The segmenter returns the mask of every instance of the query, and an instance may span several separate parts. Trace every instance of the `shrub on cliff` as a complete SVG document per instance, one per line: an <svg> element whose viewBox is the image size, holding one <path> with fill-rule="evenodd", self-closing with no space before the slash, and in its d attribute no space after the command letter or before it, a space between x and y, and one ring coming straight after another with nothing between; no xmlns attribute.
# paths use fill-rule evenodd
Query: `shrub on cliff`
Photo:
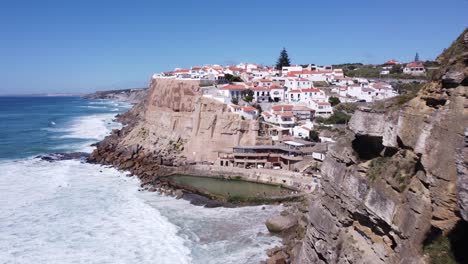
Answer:
<svg viewBox="0 0 468 264"><path fill-rule="evenodd" d="M230 83L235 82L243 82L243 81L239 76L235 76L230 74L225 74L224 76L226 80Z"/></svg>

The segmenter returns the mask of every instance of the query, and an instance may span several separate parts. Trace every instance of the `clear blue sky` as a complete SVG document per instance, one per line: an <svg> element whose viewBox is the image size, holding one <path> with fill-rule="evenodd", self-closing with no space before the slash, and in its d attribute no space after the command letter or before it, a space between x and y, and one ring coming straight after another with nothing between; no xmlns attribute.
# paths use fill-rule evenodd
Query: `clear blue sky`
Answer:
<svg viewBox="0 0 468 264"><path fill-rule="evenodd" d="M270 65L274 63L282 47L286 47L293 63L308 63L325 64L351 62L380 63L392 58L404 61L411 61L418 51L422 60L433 59L459 35L468 24L468 0L407 0L379 1L375 0L283 1L242 0L234 1L217 0L179 1L120 1L90 0L70 1L2 0L0 4L0 94L54 92L86 92L101 89L137 87L146 85L152 73L182 67L212 63L225 64L246 61Z"/></svg>

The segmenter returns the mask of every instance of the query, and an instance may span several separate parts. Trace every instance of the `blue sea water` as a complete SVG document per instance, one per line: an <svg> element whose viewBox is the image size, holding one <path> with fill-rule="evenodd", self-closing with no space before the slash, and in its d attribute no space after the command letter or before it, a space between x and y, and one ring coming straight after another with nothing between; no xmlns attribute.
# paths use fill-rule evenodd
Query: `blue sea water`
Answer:
<svg viewBox="0 0 468 264"><path fill-rule="evenodd" d="M130 105L126 103L102 100L86 100L79 97L0 97L0 159L22 158L52 152L77 151L90 150L90 144L102 138L112 126L117 128L119 124L111 123L115 114L129 109Z"/></svg>
<svg viewBox="0 0 468 264"><path fill-rule="evenodd" d="M120 124L113 122L115 115L128 109L130 105L120 102L101 100L85 100L78 97L0 97L0 263L201 263L257 263L266 258L265 250L279 244L279 239L269 235L264 225L265 219L283 209L277 206L266 206L265 211L260 207L226 208L205 208L192 205L187 201L139 190L139 180L113 168L90 164L76 160L48 162L34 157L43 154L76 151L90 152L95 148L90 145L103 139L114 128L120 128Z"/></svg>

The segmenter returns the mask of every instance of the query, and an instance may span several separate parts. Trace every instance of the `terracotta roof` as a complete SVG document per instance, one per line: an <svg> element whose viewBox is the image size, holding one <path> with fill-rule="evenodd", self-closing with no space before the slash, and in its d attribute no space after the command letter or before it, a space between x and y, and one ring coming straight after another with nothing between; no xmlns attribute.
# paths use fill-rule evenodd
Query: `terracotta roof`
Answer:
<svg viewBox="0 0 468 264"><path fill-rule="evenodd" d="M267 117L272 116L269 112L263 112L262 115L267 116Z"/></svg>
<svg viewBox="0 0 468 264"><path fill-rule="evenodd" d="M301 93L301 90L292 90L290 91L288 92L290 93Z"/></svg>
<svg viewBox="0 0 468 264"><path fill-rule="evenodd" d="M270 91L270 88L269 87L257 86L255 87L250 87L249 89L253 91Z"/></svg>
<svg viewBox="0 0 468 264"><path fill-rule="evenodd" d="M384 65L392 65L401 64L399 62L393 59L390 60L384 63Z"/></svg>
<svg viewBox="0 0 468 264"><path fill-rule="evenodd" d="M294 106L292 105L274 105L276 106L272 106L272 110L277 111L292 111L292 110Z"/></svg>
<svg viewBox="0 0 468 264"><path fill-rule="evenodd" d="M305 89L302 89L302 92L321 92L321 90L317 88L309 88Z"/></svg>
<svg viewBox="0 0 468 264"><path fill-rule="evenodd" d="M282 91L283 87L277 85L273 85L269 87L271 88L269 89L281 89Z"/></svg>
<svg viewBox="0 0 468 264"><path fill-rule="evenodd" d="M231 105L230 105L233 108L237 109L241 109L245 112L252 112L256 111L256 108L248 106Z"/></svg>
<svg viewBox="0 0 468 264"><path fill-rule="evenodd" d="M229 84L225 86L224 86L218 89L223 90L245 90L247 89L246 86L242 85Z"/></svg>
<svg viewBox="0 0 468 264"><path fill-rule="evenodd" d="M262 79L258 80L258 82L273 82L271 80L267 79Z"/></svg>
<svg viewBox="0 0 468 264"><path fill-rule="evenodd" d="M276 114L282 117L294 117L293 113L291 112L285 112L281 113L278 113Z"/></svg>
<svg viewBox="0 0 468 264"><path fill-rule="evenodd" d="M176 69L172 72L177 73L188 73L191 71L188 69Z"/></svg>
<svg viewBox="0 0 468 264"><path fill-rule="evenodd" d="M412 62L408 64L407 63L406 67L413 68L418 67L416 68L424 67L422 63L420 62Z"/></svg>

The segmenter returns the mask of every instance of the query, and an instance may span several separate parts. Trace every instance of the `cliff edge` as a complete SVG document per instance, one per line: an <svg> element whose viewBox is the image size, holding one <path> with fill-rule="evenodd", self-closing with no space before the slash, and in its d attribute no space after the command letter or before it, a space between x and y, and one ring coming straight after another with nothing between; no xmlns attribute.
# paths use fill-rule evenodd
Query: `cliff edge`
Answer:
<svg viewBox="0 0 468 264"><path fill-rule="evenodd" d="M468 29L439 57L442 67L434 74L432 82L424 86L416 97L397 109L376 110L364 109L356 111L351 120L347 134L329 151L322 167L322 191L310 198L309 225L295 263L431 263L431 253L424 250L425 246L433 242L436 237L448 235L461 225L466 227L468 212L468 182L466 174L467 157L468 95ZM460 260L460 253L447 253ZM459 242L450 241L453 249Z"/></svg>
<svg viewBox="0 0 468 264"><path fill-rule="evenodd" d="M232 147L239 145L255 145L259 127L257 121L247 120L242 120L239 115L231 113L226 105L214 100L202 96L202 90L198 80L185 80L159 77L151 80L147 97L129 112L119 117L119 121L127 125L121 130L117 130L100 143L89 159L92 162L111 164L120 168L129 170L150 182L159 173L158 169L160 165L171 166L177 166L194 162L213 162L218 158L218 153L232 151Z"/></svg>

